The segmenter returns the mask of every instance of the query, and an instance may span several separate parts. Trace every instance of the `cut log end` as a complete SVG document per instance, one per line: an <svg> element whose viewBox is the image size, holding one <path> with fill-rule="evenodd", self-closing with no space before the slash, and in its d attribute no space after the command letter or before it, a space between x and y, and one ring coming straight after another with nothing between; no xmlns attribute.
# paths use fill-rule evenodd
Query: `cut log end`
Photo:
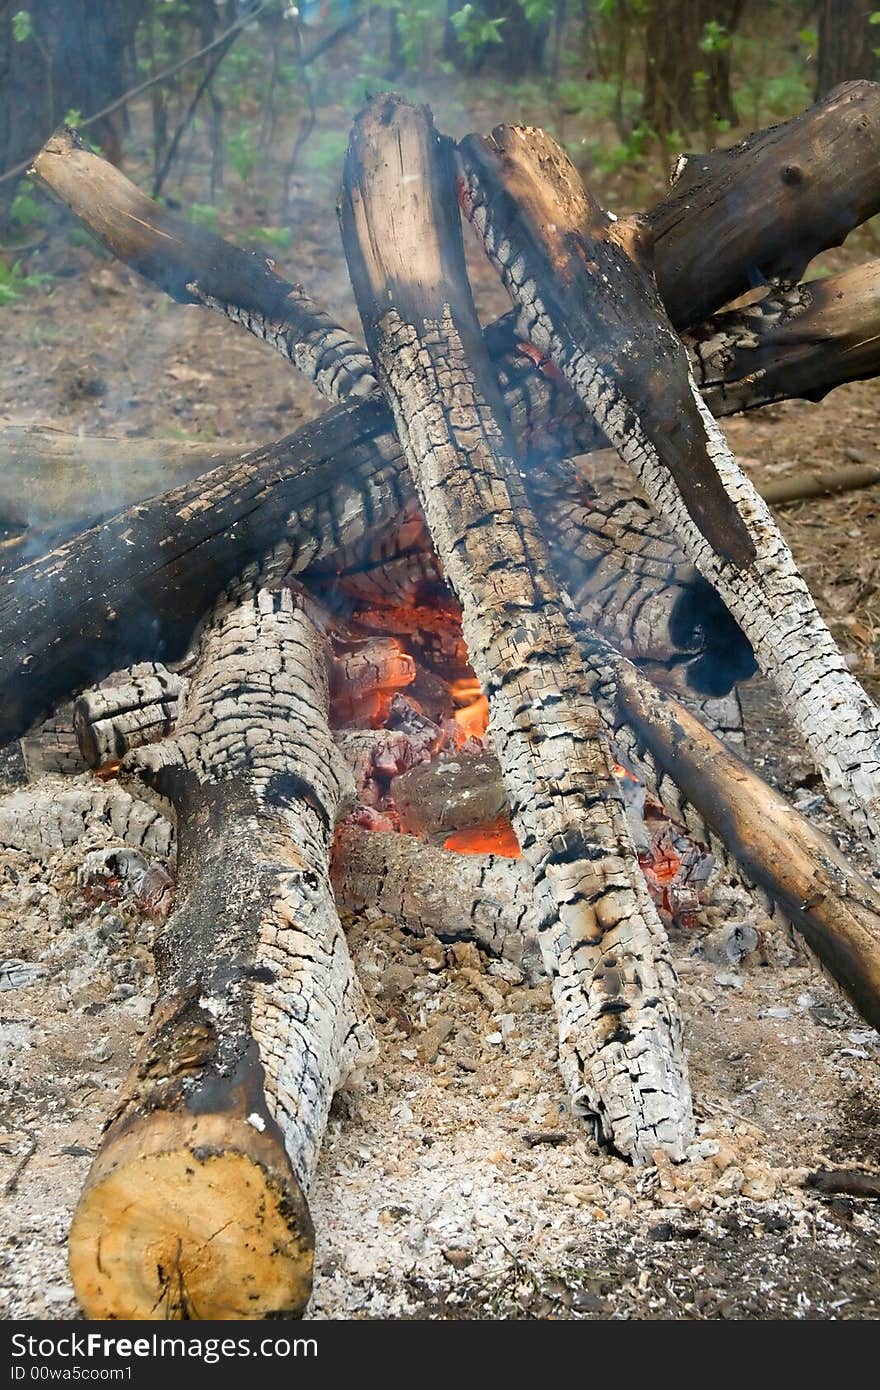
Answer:
<svg viewBox="0 0 880 1390"><path fill-rule="evenodd" d="M154 1111L128 1124L103 1145L76 1211L69 1239L70 1271L79 1302L88 1318L146 1320L249 1320L300 1316L311 1293L314 1237L307 1203L291 1171L280 1140L255 1128L255 1121L215 1115L179 1116Z"/></svg>

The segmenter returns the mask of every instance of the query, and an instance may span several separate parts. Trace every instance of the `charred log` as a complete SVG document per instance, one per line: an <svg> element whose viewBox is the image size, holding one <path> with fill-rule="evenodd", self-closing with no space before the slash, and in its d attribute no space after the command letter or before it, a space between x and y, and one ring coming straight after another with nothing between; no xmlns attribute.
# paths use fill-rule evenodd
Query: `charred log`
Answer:
<svg viewBox="0 0 880 1390"><path fill-rule="evenodd" d="M352 785L326 725L327 679L323 639L287 591L263 592L217 613L205 634L174 738L130 754L127 766L150 780L176 807L178 827L178 904L155 945L159 998L146 1036L89 1174L70 1234L70 1264L77 1295L88 1317L244 1319L298 1315L310 1293L313 1235L306 1198L333 1092L372 1044L367 1008L353 971L329 886L329 850L335 821Z"/></svg>
<svg viewBox="0 0 880 1390"><path fill-rule="evenodd" d="M709 408L717 415L754 408L780 399L800 398L820 400L840 383L876 376L880 370L880 261L874 260L841 274L789 287L772 287L764 297L742 309L719 314L689 336L696 380Z"/></svg>
<svg viewBox="0 0 880 1390"><path fill-rule="evenodd" d="M660 514L668 520L687 554L715 588L749 640L761 668L775 684L786 711L803 738L833 800L875 853L880 853L880 714L852 675L819 613L771 514L736 461L693 384L686 355L671 328L655 292L639 227L616 222L597 207L561 149L541 131L499 126L489 141L470 136L463 144L465 205L520 312L520 327L554 360L637 476Z"/></svg>
<svg viewBox="0 0 880 1390"><path fill-rule="evenodd" d="M488 855L459 854L429 845L414 836L346 827L338 834L331 875L338 904L352 912L372 911L394 917L418 935L430 929L443 941L472 941L488 953L509 960L532 979L544 974L538 938L538 919L531 876L521 860Z"/></svg>
<svg viewBox="0 0 880 1390"><path fill-rule="evenodd" d="M134 186L118 169L90 151L72 128L62 126L43 147L30 172L35 182L67 205L100 239L109 251L179 302L216 308L283 353L332 400L370 395L376 387L368 355L299 287L277 276L270 260L242 249L164 209Z"/></svg>
<svg viewBox="0 0 880 1390"><path fill-rule="evenodd" d="M516 465L514 446L470 296L457 211L453 147L436 133L427 111L387 97L377 99L356 122L347 157L342 206L343 240L369 346L388 399L435 547L462 608L464 637L490 708L490 736L502 768L516 835L533 873L540 914L540 938L559 1016L560 1062L576 1111L595 1116L604 1135L636 1161L646 1162L657 1147L683 1154L693 1124L668 943L643 883L614 780L612 759L591 703L583 698L577 650Z"/></svg>
<svg viewBox="0 0 880 1390"><path fill-rule="evenodd" d="M841 244L851 230L879 210L880 182L873 154L880 136L880 85L865 81L845 82L797 118L752 134L729 150L680 157L674 170L672 190L647 216L655 247L654 263L658 289L672 323L680 330L700 322L721 306L763 281L797 282L812 259L824 249Z"/></svg>

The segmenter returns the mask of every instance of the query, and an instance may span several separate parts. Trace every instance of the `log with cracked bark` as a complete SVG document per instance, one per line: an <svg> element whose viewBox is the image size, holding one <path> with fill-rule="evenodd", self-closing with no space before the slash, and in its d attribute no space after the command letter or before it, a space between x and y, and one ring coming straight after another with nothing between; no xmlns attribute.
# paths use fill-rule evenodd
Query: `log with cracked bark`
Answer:
<svg viewBox="0 0 880 1390"><path fill-rule="evenodd" d="M653 281L644 225L618 222L601 210L558 145L542 131L501 126L488 138L470 136L462 143L462 202L519 310L521 330L551 356L627 462L688 555L715 588L749 640L758 663L776 687L787 714L803 738L835 804L877 858L880 854L880 713L857 682L819 613L769 510L739 466L693 384L687 357L664 312Z"/></svg>
<svg viewBox="0 0 880 1390"><path fill-rule="evenodd" d="M483 854L461 854L431 846L414 836L344 826L338 836L333 858L332 879L337 901L351 912L376 911L392 916L417 933L431 929L442 941L472 941L491 955L500 956L523 969L529 980L544 975L538 939L538 922L531 877L521 860Z"/></svg>
<svg viewBox="0 0 880 1390"><path fill-rule="evenodd" d="M873 260L842 273L801 284L772 286L764 296L745 307L716 315L687 337L694 362L694 376L708 407L718 416L793 397L820 400L839 383L877 376L880 366L880 260Z"/></svg>
<svg viewBox="0 0 880 1390"><path fill-rule="evenodd" d="M145 195L113 165L92 152L72 128L63 126L45 143L29 173L36 184L66 204L112 253L179 302L215 308L282 352L331 400L371 395L376 385L367 353L301 289L275 273L273 261L235 246L207 230L197 228Z"/></svg>
<svg viewBox="0 0 880 1390"><path fill-rule="evenodd" d="M128 751L164 737L170 732L178 717L178 704L185 678L160 663L150 662L136 665L127 671L119 672L100 685L84 691L73 705L73 720L78 746L87 765L94 770L119 761Z"/></svg>
<svg viewBox="0 0 880 1390"><path fill-rule="evenodd" d="M236 459L141 505L136 505L60 546L57 550L5 576L0 595L0 742L19 736L61 700L109 674L114 668L144 660L172 660L184 654L197 623L227 583L249 567L267 576L300 569L396 518L413 497L388 407L377 397L335 408L286 439ZM525 446L545 439L550 420L576 434L583 412L558 385L535 371L529 358L516 352L498 366L508 406Z"/></svg>
<svg viewBox="0 0 880 1390"><path fill-rule="evenodd" d="M263 591L217 609L204 635L173 739L135 751L125 764L174 803L178 826L178 901L155 946L159 997L145 1038L90 1171L70 1232L70 1266L77 1295L88 1317L102 1318L248 1319L297 1315L305 1305L311 1288L313 1235L306 1197L333 1093L373 1047L368 1009L353 970L329 885L329 850L336 819L352 785L327 725L327 676L324 640L290 590Z"/></svg>
<svg viewBox="0 0 880 1390"><path fill-rule="evenodd" d="M636 1162L647 1162L657 1148L682 1156L694 1123L668 942L641 876L614 778L611 755L591 702L583 697L577 649L516 464L512 437L470 296L457 211L453 146L437 134L428 112L387 96L376 99L356 121L347 156L341 209L343 241L368 343L392 412L437 553L462 607L464 637L490 708L490 736L502 767L514 828L534 877L542 952L551 975L559 1022L560 1064L576 1111L595 1116L602 1134Z"/></svg>
<svg viewBox="0 0 880 1390"><path fill-rule="evenodd" d="M0 627L10 638L0 651L1 739L11 738L64 697L125 662L157 658L180 650L181 629L192 626L234 572L270 549L295 506L284 464L289 455L283 442L259 460L263 470L229 464L226 485L216 493L180 490L174 500L161 499L118 529L126 544L118 548L110 530L108 551L99 555L88 532L69 546L57 565L41 566L11 578L0 607ZM850 225L877 210L880 181L874 162L861 159L861 136L852 135L853 117L871 133L880 88L855 83L840 102L829 100L745 146L710 158L711 171L695 181L688 195L702 235L692 238L679 187L652 214L657 244L663 247L661 285L677 326L716 307L749 283L755 263L772 275L783 268L779 252L802 232L802 196L786 198L777 208L777 222L762 230L766 245L753 239L754 219L749 220L749 238L725 239L725 257L715 259L713 250L731 216L721 189L734 189L744 205L754 204L754 191L779 177L778 149L797 143L810 200L821 200L821 229L809 243L813 250L842 236ZM41 168L46 182L55 181L86 224L107 238L117 254L189 303L194 297L187 285L201 283L211 291L205 302L237 306L237 318L257 326L284 304L284 282L263 262L176 219L166 226L167 213L63 134ZM328 419L318 440L310 432L296 437L310 453L309 465L332 479L333 446L350 468L355 453L381 471L400 451L375 418L384 408L373 402L343 419ZM294 294L297 332L336 335L325 314ZM493 354L511 345L510 323L489 331ZM354 376L331 351L334 370L317 380L343 382ZM42 632L36 644L17 630L32 601L35 621L23 625ZM705 302L701 312L693 315L688 299L698 285ZM157 550L157 536L170 536L169 526L183 537ZM532 386L525 394L525 427L531 423ZM56 615L65 637L50 632L47 614ZM140 233L126 213L133 207L141 210ZM362 349L347 347L363 365ZM329 510L339 516L344 501Z"/></svg>

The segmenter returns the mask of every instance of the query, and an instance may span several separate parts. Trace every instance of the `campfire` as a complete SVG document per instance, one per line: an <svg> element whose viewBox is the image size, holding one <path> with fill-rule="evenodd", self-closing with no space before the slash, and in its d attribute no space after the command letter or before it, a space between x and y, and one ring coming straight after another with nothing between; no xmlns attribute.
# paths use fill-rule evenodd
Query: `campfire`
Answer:
<svg viewBox="0 0 880 1390"><path fill-rule="evenodd" d="M455 145L436 130L429 110L383 95L357 117L345 165L340 227L367 350L274 266L161 209L64 128L39 154L32 173L120 258L179 301L217 310L284 353L333 403L323 418L272 446L200 460L182 483L73 534L30 538L36 557L4 573L0 610L0 733L22 740L32 785L0 805L3 844L73 844L93 823L111 823L120 846L85 857L79 885L93 897L129 894L156 920L157 1001L140 1051L108 1122L70 1231L70 1266L80 1304L93 1318L296 1316L309 1300L314 1240L307 1195L334 1092L370 1065L374 1042L369 1008L350 959L338 911L379 911L446 941L468 941L553 984L560 1069L576 1116L634 1165L682 1160L693 1136L693 1110L668 930L693 931L719 872L775 903L873 1026L880 1024L880 897L865 875L739 758L736 684L759 667L774 685L835 806L876 862L880 816L880 714L854 679L818 612L768 508L731 454L714 416L794 395L818 396L842 379L878 371L871 268L814 286L797 283L812 257L880 208L880 184L864 144L880 127L880 88L849 83L803 116L729 151L678 163L671 192L647 217L620 220L598 207L561 149L541 130L505 126ZM478 322L465 269L461 211L508 289L515 311L486 329ZM95 774L87 790L42 777L86 766ZM761 278L765 297L708 319ZM757 209L744 225L731 209Z"/></svg>

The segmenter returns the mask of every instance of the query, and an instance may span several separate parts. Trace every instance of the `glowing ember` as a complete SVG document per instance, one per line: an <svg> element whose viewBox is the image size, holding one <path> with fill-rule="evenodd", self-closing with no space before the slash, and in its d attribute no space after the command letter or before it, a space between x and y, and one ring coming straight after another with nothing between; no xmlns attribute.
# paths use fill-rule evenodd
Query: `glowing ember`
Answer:
<svg viewBox="0 0 880 1390"><path fill-rule="evenodd" d="M491 854L512 858L521 858L521 851L510 822L505 818L500 818L488 825L454 832L444 842L444 848L465 854Z"/></svg>
<svg viewBox="0 0 880 1390"><path fill-rule="evenodd" d="M488 728L489 716L489 707L487 698L482 694L478 680L474 677L467 677L451 682L450 691L454 704L459 707L454 712L454 720L467 737L482 738Z"/></svg>

